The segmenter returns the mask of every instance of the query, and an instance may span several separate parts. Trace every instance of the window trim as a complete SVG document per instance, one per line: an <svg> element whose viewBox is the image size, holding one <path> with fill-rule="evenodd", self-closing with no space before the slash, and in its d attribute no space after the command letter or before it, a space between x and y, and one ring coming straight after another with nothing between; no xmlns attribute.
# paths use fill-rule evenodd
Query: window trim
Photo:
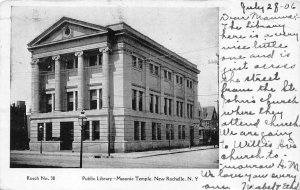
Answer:
<svg viewBox="0 0 300 190"><path fill-rule="evenodd" d="M161 68L160 70L160 65L155 64L151 63L149 63L149 73L154 76L156 77L160 77L161 76L160 72ZM156 67L157 69L157 74L156 71Z"/></svg>
<svg viewBox="0 0 300 190"><path fill-rule="evenodd" d="M140 129L141 133L141 137L140 140L146 140L146 122L141 121L140 124L141 122L140 127L141 125L141 131Z"/></svg>
<svg viewBox="0 0 300 190"><path fill-rule="evenodd" d="M137 90L136 89L132 89L132 110L133 110L137 111L137 107L136 103L137 99Z"/></svg>
<svg viewBox="0 0 300 190"><path fill-rule="evenodd" d="M183 84L183 76L182 76L178 74L176 74L176 85L182 86Z"/></svg>
<svg viewBox="0 0 300 190"><path fill-rule="evenodd" d="M139 129L140 127L139 123L141 122L138 121L134 121L134 141L139 141L140 139L140 133L139 135L140 131Z"/></svg>
<svg viewBox="0 0 300 190"><path fill-rule="evenodd" d="M143 59L142 57L135 54L132 54L131 57L132 61L131 62L132 67L138 70L141 70L142 71L144 67L145 63L144 57Z"/></svg>
<svg viewBox="0 0 300 190"><path fill-rule="evenodd" d="M100 139L100 121L98 120L94 120L90 121L92 122L92 140L95 141L99 141ZM95 130L95 126L98 126L98 130L99 130L98 133L99 138L96 139L95 137L95 133L98 132ZM95 123L98 123L98 125L95 125Z"/></svg>
<svg viewBox="0 0 300 190"><path fill-rule="evenodd" d="M90 97L89 102L89 107L90 105L89 110L97 110L97 102L98 104L97 98L98 100L97 94L97 90L99 89L90 89L89 92L89 96L90 94L89 99ZM96 100L92 100L92 92L95 92ZM95 108L92 108L92 105L95 105Z"/></svg>

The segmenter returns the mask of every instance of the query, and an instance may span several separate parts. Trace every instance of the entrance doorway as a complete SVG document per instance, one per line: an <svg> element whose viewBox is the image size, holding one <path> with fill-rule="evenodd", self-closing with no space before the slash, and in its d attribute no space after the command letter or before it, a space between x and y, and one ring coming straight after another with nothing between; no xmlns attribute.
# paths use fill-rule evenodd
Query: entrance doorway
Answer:
<svg viewBox="0 0 300 190"><path fill-rule="evenodd" d="M60 139L61 141L60 146L60 150L72 150L72 143L74 139L74 123L72 122L61 122L60 125Z"/></svg>
<svg viewBox="0 0 300 190"><path fill-rule="evenodd" d="M190 146L194 146L194 126L190 126Z"/></svg>

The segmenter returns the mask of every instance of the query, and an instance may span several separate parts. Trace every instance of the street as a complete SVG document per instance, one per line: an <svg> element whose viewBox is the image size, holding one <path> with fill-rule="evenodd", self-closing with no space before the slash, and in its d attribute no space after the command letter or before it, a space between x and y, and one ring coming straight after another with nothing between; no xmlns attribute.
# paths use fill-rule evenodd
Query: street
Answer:
<svg viewBox="0 0 300 190"><path fill-rule="evenodd" d="M209 148L211 149L189 151L187 152L178 152L146 156L134 157L122 157L104 158L106 157L98 158L89 157L85 156L83 159L83 167L86 168L218 168L219 164L218 161L219 153L218 155L219 149L217 148ZM11 153L11 168L26 167L42 167L40 168L49 167L79 168L79 156L64 156L50 155L28 154L19 154ZM142 153L123 153L124 155L135 154L144 154Z"/></svg>

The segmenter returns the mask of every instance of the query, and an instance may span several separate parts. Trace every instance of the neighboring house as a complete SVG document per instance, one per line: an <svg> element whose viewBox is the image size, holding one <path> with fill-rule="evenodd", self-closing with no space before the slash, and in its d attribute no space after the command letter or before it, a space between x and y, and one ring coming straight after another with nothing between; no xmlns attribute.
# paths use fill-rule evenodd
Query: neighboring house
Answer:
<svg viewBox="0 0 300 190"><path fill-rule="evenodd" d="M203 107L202 112L202 116L203 120L202 121L202 125L207 129L216 129L218 124L218 118L216 110L214 106L210 106L208 107Z"/></svg>
<svg viewBox="0 0 300 190"><path fill-rule="evenodd" d="M32 100L30 122L31 129L30 140L30 150L40 150L40 141L43 140L43 151L54 151L67 150L80 151L81 128L78 122L78 117L81 111L85 110L88 120L83 132L83 152L107 152L109 138L111 151L118 152L124 152L166 148L171 140L171 147L187 147L191 143L197 145L199 141L198 129L194 125L197 121L197 108L198 76L200 72L195 65L132 28L124 23L109 25L105 27L69 18L63 17L28 44L28 49L32 55Z"/></svg>
<svg viewBox="0 0 300 190"><path fill-rule="evenodd" d="M217 140L218 130L218 116L216 110L214 106L207 106L209 107L205 107L201 108L198 110L200 118L199 136L200 136L200 144L205 144L210 143Z"/></svg>
<svg viewBox="0 0 300 190"><path fill-rule="evenodd" d="M10 149L13 150L21 150L28 149L29 147L28 137L27 124L26 108L25 101L16 101L18 102L12 104L10 108Z"/></svg>

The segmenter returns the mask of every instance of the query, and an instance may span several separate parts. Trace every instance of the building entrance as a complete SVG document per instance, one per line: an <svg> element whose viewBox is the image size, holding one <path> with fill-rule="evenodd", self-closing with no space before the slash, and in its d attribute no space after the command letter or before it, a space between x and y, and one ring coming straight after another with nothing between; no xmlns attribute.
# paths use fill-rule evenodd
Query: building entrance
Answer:
<svg viewBox="0 0 300 190"><path fill-rule="evenodd" d="M194 146L194 127L192 126L190 126L190 145L193 146Z"/></svg>
<svg viewBox="0 0 300 190"><path fill-rule="evenodd" d="M74 139L74 123L72 122L61 122L60 125L60 142L61 140L60 146L60 150L72 150L72 143Z"/></svg>

